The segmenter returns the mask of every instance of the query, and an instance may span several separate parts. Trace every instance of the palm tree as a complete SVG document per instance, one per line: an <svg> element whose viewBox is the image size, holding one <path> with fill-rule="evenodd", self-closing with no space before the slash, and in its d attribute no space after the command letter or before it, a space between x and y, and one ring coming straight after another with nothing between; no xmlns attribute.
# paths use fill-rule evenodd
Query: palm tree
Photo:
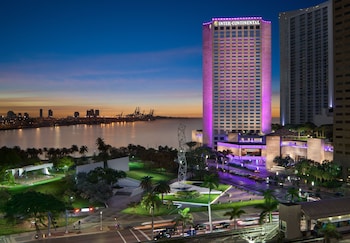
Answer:
<svg viewBox="0 0 350 243"><path fill-rule="evenodd" d="M263 211L260 213L260 217L259 221L262 225L267 215L269 219L269 222L272 222L272 212L278 208L279 203L273 194L271 189L269 189L265 191L264 190L263 194L265 202L254 207L261 209Z"/></svg>
<svg viewBox="0 0 350 243"><path fill-rule="evenodd" d="M299 190L297 188L293 187L289 187L287 190L287 192L286 197L289 198L290 198L290 202L294 202L294 201L295 198L299 199Z"/></svg>
<svg viewBox="0 0 350 243"><path fill-rule="evenodd" d="M163 203L164 192L165 193L170 193L171 189L168 181L164 180L159 180L161 181L158 181L153 190L154 192L162 194L161 195L161 199Z"/></svg>
<svg viewBox="0 0 350 243"><path fill-rule="evenodd" d="M334 238L338 240L342 238L342 236L337 230L335 226L335 225L330 222L328 222L325 227L321 229L321 232L324 236L324 242L328 243L331 242L331 238Z"/></svg>
<svg viewBox="0 0 350 243"><path fill-rule="evenodd" d="M212 226L211 209L211 200L210 198L212 189L217 188L219 185L219 179L218 175L213 173L214 174L206 175L205 174L203 186L209 188L208 201L208 213L210 228L210 232L212 232Z"/></svg>
<svg viewBox="0 0 350 243"><path fill-rule="evenodd" d="M234 206L231 211L226 212L225 211L224 216L228 216L231 218L229 218L230 220L234 219L234 229L237 229L237 218L239 218L242 214L247 213L243 210L242 210L240 206Z"/></svg>
<svg viewBox="0 0 350 243"><path fill-rule="evenodd" d="M79 149L77 145L73 144L72 146L71 144L70 153L73 154L74 154L74 153L79 151Z"/></svg>
<svg viewBox="0 0 350 243"><path fill-rule="evenodd" d="M152 217L151 226L152 224L152 240L154 237L154 210L159 208L162 203L158 195L152 192L148 192L142 199L141 202L141 206L145 208L147 209L145 210L149 210Z"/></svg>
<svg viewBox="0 0 350 243"><path fill-rule="evenodd" d="M190 212L189 214L190 208L186 207L188 208L182 209L184 210L179 209L178 211L178 215L176 219L174 221L176 222L176 226L181 225L182 227L182 234L184 237L184 230L188 224L193 226L193 219L194 219L192 214Z"/></svg>
<svg viewBox="0 0 350 243"><path fill-rule="evenodd" d="M108 166L107 162L108 160L109 155L109 151L111 147L111 146L106 144L103 139L99 137L98 139L97 137L96 144L99 151L99 157L102 158L102 159L104 163L104 168L107 168Z"/></svg>
<svg viewBox="0 0 350 243"><path fill-rule="evenodd" d="M88 147L84 145L83 145L79 148L79 152L84 158L85 154L86 153L88 152Z"/></svg>
<svg viewBox="0 0 350 243"><path fill-rule="evenodd" d="M152 178L154 177L150 176L145 176L141 178L140 187L146 192L150 192L152 189L153 185Z"/></svg>

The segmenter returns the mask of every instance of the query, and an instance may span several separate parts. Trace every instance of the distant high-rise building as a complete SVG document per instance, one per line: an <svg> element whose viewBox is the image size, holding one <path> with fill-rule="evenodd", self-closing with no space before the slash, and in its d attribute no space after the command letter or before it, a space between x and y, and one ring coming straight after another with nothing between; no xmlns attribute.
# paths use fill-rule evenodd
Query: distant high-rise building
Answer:
<svg viewBox="0 0 350 243"><path fill-rule="evenodd" d="M244 17L242 18L214 18L209 22L203 24L203 120L203 143L211 147L216 147L217 141L224 141L230 132L238 132L260 134L265 134L270 132L271 128L271 22L263 20L261 17Z"/></svg>
<svg viewBox="0 0 350 243"><path fill-rule="evenodd" d="M8 119L12 119L17 118L16 112L15 114L12 110L7 112L7 117Z"/></svg>
<svg viewBox="0 0 350 243"><path fill-rule="evenodd" d="M350 0L333 0L333 24L334 46L334 119L333 128L334 162L342 164L344 180L350 181L350 104L350 13Z"/></svg>
<svg viewBox="0 0 350 243"><path fill-rule="evenodd" d="M39 112L39 117L42 118L43 118L43 109L40 109Z"/></svg>
<svg viewBox="0 0 350 243"><path fill-rule="evenodd" d="M96 109L94 115L97 117L101 116L100 115L100 110Z"/></svg>
<svg viewBox="0 0 350 243"><path fill-rule="evenodd" d="M75 111L77 112L74 112L74 117L77 118L79 117L79 112Z"/></svg>
<svg viewBox="0 0 350 243"><path fill-rule="evenodd" d="M48 117L53 117L53 110L49 109L48 112Z"/></svg>
<svg viewBox="0 0 350 243"><path fill-rule="evenodd" d="M279 13L280 37L280 116L282 125L289 124L302 124L311 122L317 125L328 124L332 124L333 92L333 58L332 49L333 45L332 32L332 1L328 1L312 7L288 12Z"/></svg>
<svg viewBox="0 0 350 243"><path fill-rule="evenodd" d="M86 117L94 117L94 110L92 109L88 110L86 112Z"/></svg>

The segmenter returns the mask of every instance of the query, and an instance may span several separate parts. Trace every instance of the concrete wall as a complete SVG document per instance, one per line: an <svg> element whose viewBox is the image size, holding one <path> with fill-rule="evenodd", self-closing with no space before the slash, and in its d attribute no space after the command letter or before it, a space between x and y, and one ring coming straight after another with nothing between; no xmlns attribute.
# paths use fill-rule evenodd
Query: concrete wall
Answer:
<svg viewBox="0 0 350 243"><path fill-rule="evenodd" d="M296 239L302 236L300 228L301 210L301 205L291 203L281 204L283 203L279 204L279 211L280 229L285 235L285 239L289 240L294 239Z"/></svg>
<svg viewBox="0 0 350 243"><path fill-rule="evenodd" d="M271 169L275 163L272 161L276 158L274 157L280 156L280 152L281 140L280 136L267 136L266 139L266 149L263 154L261 155L266 156L266 167L268 170L272 170Z"/></svg>
<svg viewBox="0 0 350 243"><path fill-rule="evenodd" d="M124 158L119 158L107 161L108 167L116 170L120 170L125 172L129 171L129 157L122 157ZM81 165L76 167L76 174L83 172L87 173L92 170L93 170L98 167L102 167L103 169L103 162L98 162L89 164L83 165Z"/></svg>
<svg viewBox="0 0 350 243"><path fill-rule="evenodd" d="M81 173L79 172L83 172L87 173L92 170L93 170L98 167L102 167L103 169L103 162L95 162L97 163L93 163L84 165L80 165L76 167L76 174Z"/></svg>
<svg viewBox="0 0 350 243"><path fill-rule="evenodd" d="M111 160L108 160L108 167L116 170L120 170L125 172L129 171L129 157L127 156L128 157L119 158Z"/></svg>

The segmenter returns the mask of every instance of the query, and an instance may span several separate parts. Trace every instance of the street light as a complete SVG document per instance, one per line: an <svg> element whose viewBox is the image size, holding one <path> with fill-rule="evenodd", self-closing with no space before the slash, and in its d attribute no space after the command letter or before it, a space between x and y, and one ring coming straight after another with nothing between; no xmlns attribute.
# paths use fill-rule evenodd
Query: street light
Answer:
<svg viewBox="0 0 350 243"><path fill-rule="evenodd" d="M100 211L100 231L104 230L103 229L102 224L102 217L103 213L104 212Z"/></svg>
<svg viewBox="0 0 350 243"><path fill-rule="evenodd" d="M69 233L68 232L68 211L66 208L65 213L66 213L65 216L65 222L66 220L65 224L66 222L65 230L65 234Z"/></svg>

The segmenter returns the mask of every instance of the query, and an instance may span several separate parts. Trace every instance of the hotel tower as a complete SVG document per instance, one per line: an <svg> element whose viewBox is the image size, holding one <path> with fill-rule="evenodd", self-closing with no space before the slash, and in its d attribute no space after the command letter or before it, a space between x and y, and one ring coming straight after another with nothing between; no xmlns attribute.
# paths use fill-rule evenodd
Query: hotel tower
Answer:
<svg viewBox="0 0 350 243"><path fill-rule="evenodd" d="M226 141L228 133L240 133L263 134L269 133L271 129L271 22L263 20L261 17L245 17L241 18L214 18L209 22L203 24L203 137L203 144L215 148L218 141Z"/></svg>
<svg viewBox="0 0 350 243"><path fill-rule="evenodd" d="M333 118L333 48L332 21L332 12L331 1L328 1L312 7L286 12L279 13L280 41L280 116L282 125L291 124L302 124L311 122L319 126L323 124L333 124Z"/></svg>
<svg viewBox="0 0 350 243"><path fill-rule="evenodd" d="M341 164L344 179L349 183L350 181L350 13L350 0L333 0L333 24L334 46L334 98L335 102L334 109L333 137L334 143L334 157L333 161Z"/></svg>

